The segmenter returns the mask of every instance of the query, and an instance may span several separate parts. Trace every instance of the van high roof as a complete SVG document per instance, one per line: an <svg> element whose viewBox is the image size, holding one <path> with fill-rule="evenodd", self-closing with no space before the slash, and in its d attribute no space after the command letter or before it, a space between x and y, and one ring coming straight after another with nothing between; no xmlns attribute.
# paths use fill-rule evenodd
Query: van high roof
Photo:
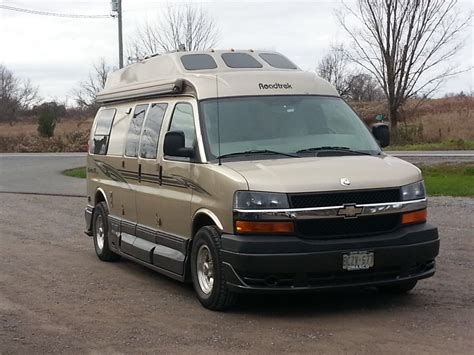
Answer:
<svg viewBox="0 0 474 355"><path fill-rule="evenodd" d="M199 100L218 97L268 95L323 95L338 96L337 92L333 86L313 73L305 72L300 69L287 58L279 53L270 51L236 50L211 50L212 51L177 52L154 56L116 71L108 75L105 87L97 96L97 101L103 103L163 95L191 94Z"/></svg>

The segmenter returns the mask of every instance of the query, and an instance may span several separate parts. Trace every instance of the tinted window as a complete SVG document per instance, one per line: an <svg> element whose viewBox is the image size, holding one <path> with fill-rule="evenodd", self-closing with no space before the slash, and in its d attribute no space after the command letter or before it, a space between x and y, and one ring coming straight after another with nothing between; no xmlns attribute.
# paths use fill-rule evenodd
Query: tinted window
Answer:
<svg viewBox="0 0 474 355"><path fill-rule="evenodd" d="M93 149L92 153L94 154L101 155L106 155L108 146L109 136L103 135L105 136L99 135L95 135L93 139Z"/></svg>
<svg viewBox="0 0 474 355"><path fill-rule="evenodd" d="M278 54L272 53L262 53L258 55L272 67L282 69L297 69L296 65L294 64L286 58Z"/></svg>
<svg viewBox="0 0 474 355"><path fill-rule="evenodd" d="M158 143L160 130L165 113L166 112L167 104L152 104L150 108L146 119L144 128L142 134L140 146L140 157L150 159L155 159L157 156Z"/></svg>
<svg viewBox="0 0 474 355"><path fill-rule="evenodd" d="M255 58L250 55L246 53L226 53L222 54L222 58L227 66L231 68L261 68L262 64L255 59Z"/></svg>
<svg viewBox="0 0 474 355"><path fill-rule="evenodd" d="M110 131L112 126L113 121L116 111L115 109L107 109L101 111L97 119L97 123L95 133L95 135L110 135Z"/></svg>
<svg viewBox="0 0 474 355"><path fill-rule="evenodd" d="M139 139L141 130L147 109L149 105L138 105L135 109L134 114L132 118L127 136L127 139L125 151L125 155L131 157L138 157Z"/></svg>
<svg viewBox="0 0 474 355"><path fill-rule="evenodd" d="M190 55L184 55L181 57L181 61L186 70L196 70L213 69L217 68L217 64L211 56L207 54L194 54Z"/></svg>
<svg viewBox="0 0 474 355"><path fill-rule="evenodd" d="M195 139L195 130L194 123L192 106L187 103L180 103L175 106L172 119L170 126L169 131L183 131L185 135L185 146L191 148L193 147Z"/></svg>
<svg viewBox="0 0 474 355"><path fill-rule="evenodd" d="M116 109L107 109L100 112L97 118L96 128L94 133L93 142L91 149L91 153L101 155L107 154L109 138L111 129L116 112Z"/></svg>

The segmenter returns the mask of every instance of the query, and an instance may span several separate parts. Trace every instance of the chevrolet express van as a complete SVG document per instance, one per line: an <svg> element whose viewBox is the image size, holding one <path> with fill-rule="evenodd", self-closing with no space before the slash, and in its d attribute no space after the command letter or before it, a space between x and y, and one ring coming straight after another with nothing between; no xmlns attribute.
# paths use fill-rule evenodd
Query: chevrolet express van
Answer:
<svg viewBox="0 0 474 355"><path fill-rule="evenodd" d="M437 228L427 222L427 203L423 179L419 169L404 161L387 155L379 148L388 144L387 132L381 126L369 130L329 83L311 73L305 72L279 53L267 51L229 51L179 52L152 57L110 74L104 89L97 97L101 105L92 128L87 163L88 206L85 211L87 232L93 239L96 253L101 260L109 261L124 257L180 281L192 281L201 305L213 310L222 310L233 304L239 292L291 292L371 286L390 292L409 292L418 281L434 274L439 245Z"/></svg>

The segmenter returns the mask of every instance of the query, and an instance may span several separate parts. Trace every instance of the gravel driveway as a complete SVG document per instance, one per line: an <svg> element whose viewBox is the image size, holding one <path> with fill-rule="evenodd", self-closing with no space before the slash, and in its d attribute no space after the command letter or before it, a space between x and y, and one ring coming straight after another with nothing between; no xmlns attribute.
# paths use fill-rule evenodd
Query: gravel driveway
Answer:
<svg viewBox="0 0 474 355"><path fill-rule="evenodd" d="M191 287L171 280L130 262L104 263L96 259L91 239L84 236L83 211L86 201L81 198L0 194L0 353L175 353L344 353L373 354L381 353L404 354L469 354L474 347L474 199L432 198L430 202L430 221L439 226L442 243L437 274L432 278L421 282L411 295L403 297L389 297L372 290L298 296L246 296L231 312L219 313L204 310L195 298Z"/></svg>

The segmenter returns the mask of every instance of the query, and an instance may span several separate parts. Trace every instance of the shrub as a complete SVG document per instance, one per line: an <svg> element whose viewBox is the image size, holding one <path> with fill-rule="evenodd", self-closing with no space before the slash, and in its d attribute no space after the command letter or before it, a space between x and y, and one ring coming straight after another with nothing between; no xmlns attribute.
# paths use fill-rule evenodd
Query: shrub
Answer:
<svg viewBox="0 0 474 355"><path fill-rule="evenodd" d="M38 132L41 137L51 137L54 135L54 131L56 126L56 116L51 112L42 112L39 118L38 123Z"/></svg>
<svg viewBox="0 0 474 355"><path fill-rule="evenodd" d="M414 144L426 141L424 140L424 131L422 123L415 125L401 124L395 129L391 131L391 138L392 144L402 145L407 144Z"/></svg>

